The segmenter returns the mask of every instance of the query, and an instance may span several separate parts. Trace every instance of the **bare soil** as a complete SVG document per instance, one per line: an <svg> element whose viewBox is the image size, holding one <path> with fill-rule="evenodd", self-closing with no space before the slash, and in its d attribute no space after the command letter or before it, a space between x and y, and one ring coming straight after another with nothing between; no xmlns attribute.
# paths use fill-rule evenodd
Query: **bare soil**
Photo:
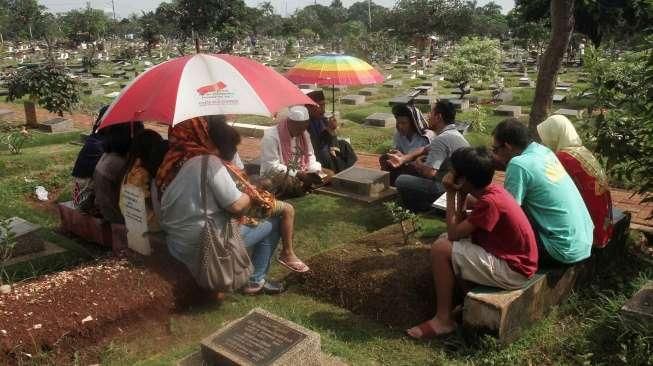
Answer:
<svg viewBox="0 0 653 366"><path fill-rule="evenodd" d="M291 275L289 281L294 282L301 286L301 290L358 314L393 327L404 327L411 326L435 315L435 296L431 271L429 246L413 239L405 246L399 225L392 225L349 244L338 247L311 258L307 263L312 269L308 274L300 276Z"/></svg>

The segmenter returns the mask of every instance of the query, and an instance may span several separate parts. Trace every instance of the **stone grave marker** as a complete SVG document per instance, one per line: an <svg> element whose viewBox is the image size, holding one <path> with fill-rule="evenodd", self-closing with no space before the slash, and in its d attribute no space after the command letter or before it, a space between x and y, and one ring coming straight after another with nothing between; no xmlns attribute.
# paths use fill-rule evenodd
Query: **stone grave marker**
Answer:
<svg viewBox="0 0 653 366"><path fill-rule="evenodd" d="M120 194L120 205L125 221L125 225L127 233L127 242L129 248L143 255L151 255L151 247L147 235L149 231L147 213L145 202L145 194L141 188L131 184L127 184L122 187Z"/></svg>
<svg viewBox="0 0 653 366"><path fill-rule="evenodd" d="M450 99L449 102L453 104L456 108L457 109L461 111L465 111L469 109L470 105L470 103L469 99L461 99L457 98L455 99Z"/></svg>
<svg viewBox="0 0 653 366"><path fill-rule="evenodd" d="M560 91L567 92L570 90L570 87L558 86L556 86L555 89L556 91Z"/></svg>
<svg viewBox="0 0 653 366"><path fill-rule="evenodd" d="M513 95L512 91L503 89L504 90L495 97L496 100L502 102L511 102L513 99Z"/></svg>
<svg viewBox="0 0 653 366"><path fill-rule="evenodd" d="M386 128L395 127L396 123L396 120L393 114L389 113L375 113L365 118L364 122L369 125L372 126L382 127Z"/></svg>
<svg viewBox="0 0 653 366"><path fill-rule="evenodd" d="M0 109L0 121L8 120L9 119L13 117L14 113L13 111L6 109Z"/></svg>
<svg viewBox="0 0 653 366"><path fill-rule="evenodd" d="M622 314L635 323L643 325L649 329L653 326L653 281L648 281L644 286L633 295L623 306L620 311Z"/></svg>
<svg viewBox="0 0 653 366"><path fill-rule="evenodd" d="M16 243L11 257L13 258L25 255L36 253L44 250L44 241L35 234L40 228L40 226L31 223L19 217L10 217L9 230L15 237ZM0 228L0 237L4 238L7 234Z"/></svg>
<svg viewBox="0 0 653 366"><path fill-rule="evenodd" d="M554 94L553 97L553 103L564 103L566 100L566 95L556 94Z"/></svg>
<svg viewBox="0 0 653 366"><path fill-rule="evenodd" d="M400 80L392 80L385 82L383 85L383 87L388 88L397 88L401 86L402 85L402 81Z"/></svg>
<svg viewBox="0 0 653 366"><path fill-rule="evenodd" d="M410 102L411 98L407 96L398 96L391 99L390 99L388 103L391 107L398 104L406 104Z"/></svg>
<svg viewBox="0 0 653 366"><path fill-rule="evenodd" d="M422 81L420 84L420 86L432 87L433 88L437 87L438 84L437 81L433 80L425 80L427 81Z"/></svg>
<svg viewBox="0 0 653 366"><path fill-rule="evenodd" d="M379 90L378 88L373 88L369 87L371 88L364 88L359 91L358 95L371 96L377 94Z"/></svg>
<svg viewBox="0 0 653 366"><path fill-rule="evenodd" d="M49 133L55 133L70 132L74 130L73 124L71 120L62 117L58 117L53 119L43 122L39 124L39 128Z"/></svg>
<svg viewBox="0 0 653 366"><path fill-rule="evenodd" d="M433 87L431 86L427 86L421 85L423 86L419 86L412 88L415 90L420 92L420 94L425 95L431 95L433 91Z"/></svg>
<svg viewBox="0 0 653 366"><path fill-rule="evenodd" d="M104 96L108 98L113 98L117 97L120 93L118 91L114 91L114 92L109 93Z"/></svg>
<svg viewBox="0 0 653 366"><path fill-rule="evenodd" d="M459 95L463 93L460 89L456 88L451 90L450 93L455 95ZM464 89L464 92L465 95L470 94L473 90L473 89L468 87Z"/></svg>
<svg viewBox="0 0 653 366"><path fill-rule="evenodd" d="M417 104L425 105L429 105L433 102L435 98L433 96L427 95L419 95L413 98L414 104L419 105Z"/></svg>
<svg viewBox="0 0 653 366"><path fill-rule="evenodd" d="M362 95L346 95L341 98L341 100L342 104L351 105L360 105L365 103L366 96Z"/></svg>
<svg viewBox="0 0 653 366"><path fill-rule="evenodd" d="M111 86L117 84L117 82L115 81L108 81L104 83L103 82L102 86Z"/></svg>
<svg viewBox="0 0 653 366"><path fill-rule="evenodd" d="M388 172L354 166L343 171L333 176L331 181L331 185L318 189L317 192L325 193L348 198L368 203L372 203L389 198L397 194L396 188L390 187L390 177Z"/></svg>
<svg viewBox="0 0 653 366"><path fill-rule="evenodd" d="M558 114L570 117L581 118L583 114L584 110L565 109L563 108L564 109L559 109L554 112L553 114Z"/></svg>
<svg viewBox="0 0 653 366"><path fill-rule="evenodd" d="M528 77L521 77L523 78L519 78L519 86L526 87L530 87L534 85Z"/></svg>
<svg viewBox="0 0 653 366"><path fill-rule="evenodd" d="M92 88L84 90L84 94L89 95L97 96L98 95L103 95L105 94L105 90L104 88L96 87L92 87Z"/></svg>
<svg viewBox="0 0 653 366"><path fill-rule="evenodd" d="M188 366L195 365L218 365L261 366L265 365L276 366L292 366L296 365L319 366L322 360L320 335L294 323L272 314L260 308L256 308L249 312L246 316L228 324L220 330L201 341L201 350L180 361L178 365Z"/></svg>
<svg viewBox="0 0 653 366"><path fill-rule="evenodd" d="M519 117L521 114L521 106L501 105L499 106L493 110L495 115L504 115L512 117Z"/></svg>

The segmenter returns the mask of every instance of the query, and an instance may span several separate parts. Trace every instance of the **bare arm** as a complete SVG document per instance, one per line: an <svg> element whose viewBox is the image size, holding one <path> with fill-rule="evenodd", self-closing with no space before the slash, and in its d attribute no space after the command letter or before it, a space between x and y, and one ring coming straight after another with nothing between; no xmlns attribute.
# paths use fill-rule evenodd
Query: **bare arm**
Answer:
<svg viewBox="0 0 653 366"><path fill-rule="evenodd" d="M228 212L237 216L241 215L249 208L251 204L251 200L249 196L248 195L243 193L235 202L225 208Z"/></svg>

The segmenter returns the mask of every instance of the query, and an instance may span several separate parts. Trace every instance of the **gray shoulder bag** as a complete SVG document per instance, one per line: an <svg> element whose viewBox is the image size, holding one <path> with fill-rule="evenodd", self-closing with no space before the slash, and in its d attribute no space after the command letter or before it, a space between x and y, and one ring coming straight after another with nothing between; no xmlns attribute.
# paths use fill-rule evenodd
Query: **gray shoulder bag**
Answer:
<svg viewBox="0 0 653 366"><path fill-rule="evenodd" d="M202 159L201 182L201 196L205 218L205 224L200 235L199 261L195 275L196 280L201 287L215 291L228 292L239 289L248 283L253 267L240 234L238 222L232 218L228 219L223 228L217 225L207 211L208 161L209 156L205 155Z"/></svg>

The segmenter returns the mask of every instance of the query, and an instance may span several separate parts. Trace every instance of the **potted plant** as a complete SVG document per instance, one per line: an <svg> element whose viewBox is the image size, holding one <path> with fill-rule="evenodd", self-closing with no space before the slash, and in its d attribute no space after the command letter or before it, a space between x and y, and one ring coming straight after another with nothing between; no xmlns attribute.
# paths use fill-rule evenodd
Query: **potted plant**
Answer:
<svg viewBox="0 0 653 366"><path fill-rule="evenodd" d="M35 106L37 104L49 111L63 117L63 111L71 111L73 106L79 102L79 88L77 82L66 74L63 68L51 62L44 64L31 67L26 67L15 71L6 78L8 94L6 98L9 102L29 96L29 100L24 101L27 125L30 127L38 127Z"/></svg>

